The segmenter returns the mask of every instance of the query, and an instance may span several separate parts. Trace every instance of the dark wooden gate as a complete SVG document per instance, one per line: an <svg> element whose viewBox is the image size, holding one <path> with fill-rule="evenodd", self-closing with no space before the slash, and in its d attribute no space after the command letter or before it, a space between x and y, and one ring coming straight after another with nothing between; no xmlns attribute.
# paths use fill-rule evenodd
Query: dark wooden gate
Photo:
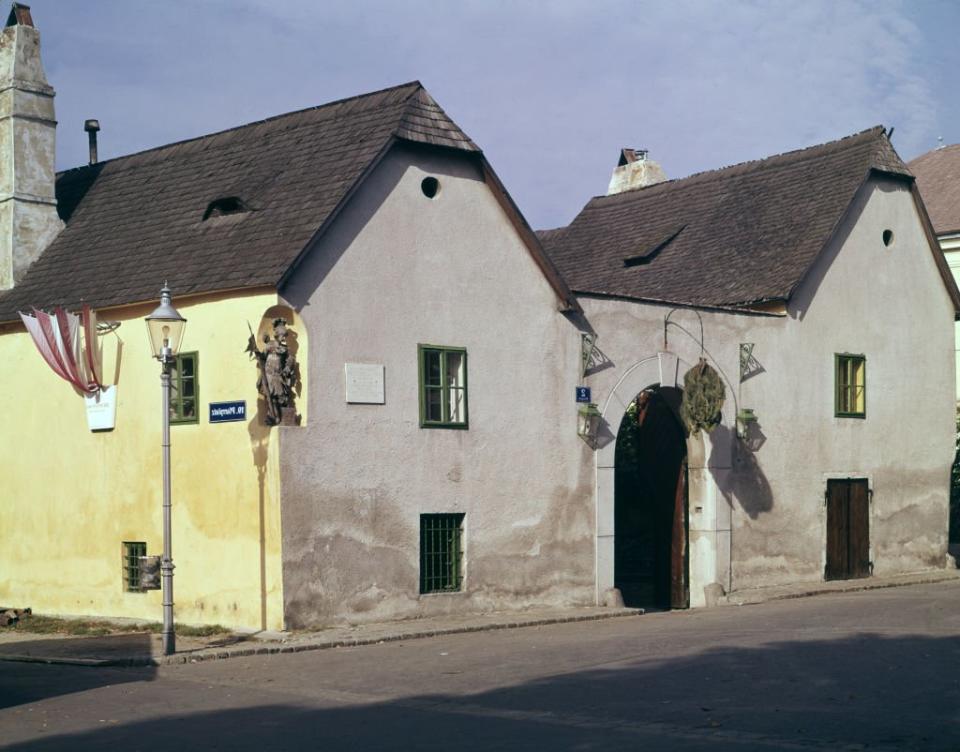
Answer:
<svg viewBox="0 0 960 752"><path fill-rule="evenodd" d="M827 549L825 578L829 580L862 578L870 575L871 563L869 559L869 498L868 483L866 479L830 479L827 483Z"/></svg>
<svg viewBox="0 0 960 752"><path fill-rule="evenodd" d="M674 496L673 511L673 521L671 543L671 608L689 608L689 590L687 580L688 563L687 558L687 499L686 488L687 464L685 459L681 464Z"/></svg>

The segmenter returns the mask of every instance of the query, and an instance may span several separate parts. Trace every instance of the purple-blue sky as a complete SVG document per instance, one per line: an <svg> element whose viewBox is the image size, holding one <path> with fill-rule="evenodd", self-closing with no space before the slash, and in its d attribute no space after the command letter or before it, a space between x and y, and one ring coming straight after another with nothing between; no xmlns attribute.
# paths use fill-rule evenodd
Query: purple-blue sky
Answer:
<svg viewBox="0 0 960 752"><path fill-rule="evenodd" d="M308 0L27 0L41 34L47 76L57 91L58 169L86 163L85 118L101 119L100 156L105 159L418 78L462 128L481 146L534 228L565 225L592 195L603 193L621 146L646 148L672 178L838 138L878 124L896 127L892 142L907 161L943 142L960 143L960 44L960 4L954 0L814 0L763 3L755 0L635 2L595 0L553 2L420 0L385 2Z"/></svg>

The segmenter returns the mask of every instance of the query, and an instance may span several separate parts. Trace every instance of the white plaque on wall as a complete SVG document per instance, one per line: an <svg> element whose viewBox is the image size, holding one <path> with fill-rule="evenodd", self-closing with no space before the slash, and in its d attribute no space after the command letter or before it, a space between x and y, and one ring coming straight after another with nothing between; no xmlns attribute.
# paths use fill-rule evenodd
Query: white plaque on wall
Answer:
<svg viewBox="0 0 960 752"><path fill-rule="evenodd" d="M367 364L345 363L346 400L348 403L369 404L385 404L384 377L384 366L380 364Z"/></svg>
<svg viewBox="0 0 960 752"><path fill-rule="evenodd" d="M116 385L104 387L93 395L85 396L88 427L90 431L97 431L112 430L115 426L116 404Z"/></svg>

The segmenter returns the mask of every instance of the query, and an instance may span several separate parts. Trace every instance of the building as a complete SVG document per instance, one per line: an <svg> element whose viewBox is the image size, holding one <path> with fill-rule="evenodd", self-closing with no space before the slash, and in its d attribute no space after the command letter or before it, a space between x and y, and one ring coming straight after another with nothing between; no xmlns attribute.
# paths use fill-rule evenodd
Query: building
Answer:
<svg viewBox="0 0 960 752"><path fill-rule="evenodd" d="M911 161L908 166L916 177L917 184L924 198L933 228L955 280L960 280L960 143L932 150ZM960 329L958 328L955 347L957 364L960 371ZM958 382L957 396L960 401L960 382Z"/></svg>
<svg viewBox="0 0 960 752"><path fill-rule="evenodd" d="M939 147L909 162L909 168L914 174L928 210L933 229L955 281L960 280L960 144ZM960 468L955 464L951 497L951 522L950 526L951 552L955 557L960 555L960 502L958 482ZM955 360L958 376L956 396L960 406L960 325L955 325Z"/></svg>
<svg viewBox="0 0 960 752"><path fill-rule="evenodd" d="M607 432L596 455L598 589L618 584L618 566L650 570L651 561L632 562L630 553L656 526L674 542L673 573L683 569L679 553L688 544L689 600L704 605L717 584L725 591L834 577L886 574L943 566L952 444L950 337L958 301L956 286L929 237L929 222L910 174L879 127L838 141L753 162L592 199L568 227L541 233L544 245L584 309L581 326L596 335L603 362L588 378L601 405ZM617 521L631 518L618 507L639 504L636 486L617 469L616 447L624 411L643 390L682 387L681 376L702 358L713 364L727 385L722 421L712 433L673 439L672 463L685 456L688 469L687 509L656 523L644 509L633 517L632 540L621 547ZM925 397L919 400L904 393L908 363L938 363L937 369L924 369ZM676 481L663 483L661 506L674 496ZM651 466L661 461L654 446L644 455Z"/></svg>
<svg viewBox="0 0 960 752"><path fill-rule="evenodd" d="M264 629L405 618L448 612L620 602L667 606L708 605L735 590L756 586L942 567L945 563L947 491L953 430L950 337L960 295L925 232L927 219L910 177L880 128L799 152L651 186L631 175L611 182L619 194L593 199L567 228L534 234L480 150L417 81L54 175L53 91L44 77L30 13L16 3L0 40L0 70L7 105L0 113L0 155L10 167L0 217L0 347L9 411L0 449L10 462L0 516L0 601L52 613L158 618L160 594L139 590L139 555L159 552L161 541L159 371L141 322L167 281L188 324L172 392L173 544L177 620ZM57 376L39 355L20 312L93 307L102 326L84 340L106 391L78 389ZM725 399L713 431L690 432L679 420L686 374L692 369L720 375ZM284 347L295 357L293 408L280 416L257 384L258 362L244 347L250 337L260 349ZM581 399L592 399L602 417L596 434L578 435ZM924 387L904 395L909 367L924 364ZM621 174L645 160L643 153L623 150ZM112 404L113 421L87 424Z"/></svg>
<svg viewBox="0 0 960 752"><path fill-rule="evenodd" d="M44 89L45 122L7 118L18 166L21 122L42 130L49 148L29 159L45 175L49 224L60 233L27 246L23 229L10 223L12 283L0 296L5 390L18 396L2 439L5 456L20 456L6 481L0 587L3 602L30 603L37 611L157 618L160 594L137 592L136 555L159 552L161 540L158 364L150 358L142 318L155 306L159 287L169 281L177 307L189 321L177 374L172 410L174 551L178 620L269 628L542 603L590 602L593 592L589 450L577 436L573 401L579 346L577 331L559 311L579 308L483 156L417 82L59 174L54 192L52 89ZM82 395L47 368L19 320L19 310L94 307L101 321L119 324L96 339L105 382L116 385L116 428L89 431ZM299 366L298 426L267 426L256 387L257 369L244 351L250 325L260 339L276 317L287 318ZM15 15L3 34L17 61L38 50L33 23ZM210 403L243 402L251 409L243 422L211 423ZM8 67L6 74L24 93L45 85L36 55L32 82ZM21 452L24 441L36 441L43 451ZM437 571L421 571L421 554Z"/></svg>

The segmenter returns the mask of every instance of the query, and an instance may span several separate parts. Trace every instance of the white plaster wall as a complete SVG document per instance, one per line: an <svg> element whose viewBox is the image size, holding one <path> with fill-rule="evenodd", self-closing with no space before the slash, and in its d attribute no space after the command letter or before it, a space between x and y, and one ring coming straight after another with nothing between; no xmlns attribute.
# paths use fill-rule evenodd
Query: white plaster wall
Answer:
<svg viewBox="0 0 960 752"><path fill-rule="evenodd" d="M731 507L736 503L731 492L733 468L739 457L734 439L740 343L747 328L769 318L717 312L694 310L618 300L583 297L584 323L599 334L598 347L602 353L601 364L590 372L586 379L604 416L596 453L598 534L597 543L597 587L599 599L614 583L614 464L616 434L627 406L642 389L657 384L682 387L684 374L703 356L720 372L727 388L722 424L710 433L688 438L689 586L691 607L706 606L705 588L715 583L730 590ZM669 314L671 323L664 352L664 320ZM701 349L700 320L703 324L703 350Z"/></svg>
<svg viewBox="0 0 960 752"><path fill-rule="evenodd" d="M907 187L897 181L874 179L861 189L832 243L794 295L782 325L762 327L755 332L755 355L768 371L742 385L744 405L757 408L766 442L758 454L772 486L775 515L734 515L734 585L745 586L822 578L825 559L825 486L827 477L868 477L874 494L870 510L871 558L877 575L943 566L946 547L949 471L954 451L954 399L953 310ZM866 356L866 419L834 417L834 354L846 352ZM881 240L885 228L894 232L894 241L888 248Z"/></svg>
<svg viewBox="0 0 960 752"><path fill-rule="evenodd" d="M309 419L304 426L281 429L282 496L286 611L288 626L406 617L464 609L516 608L538 604L591 603L594 596L594 521L592 453L576 434L575 389L579 363L579 334L558 309L559 301L483 180L477 167L463 157L395 146L319 242L283 294L295 306L309 332ZM469 430L423 429L419 426L417 343L464 347L468 350ZM466 577L462 594L419 595L419 514L440 512L465 512ZM349 405L344 396L345 362L385 365L385 405ZM421 194L420 183L428 174L440 179L440 193L432 200Z"/></svg>

